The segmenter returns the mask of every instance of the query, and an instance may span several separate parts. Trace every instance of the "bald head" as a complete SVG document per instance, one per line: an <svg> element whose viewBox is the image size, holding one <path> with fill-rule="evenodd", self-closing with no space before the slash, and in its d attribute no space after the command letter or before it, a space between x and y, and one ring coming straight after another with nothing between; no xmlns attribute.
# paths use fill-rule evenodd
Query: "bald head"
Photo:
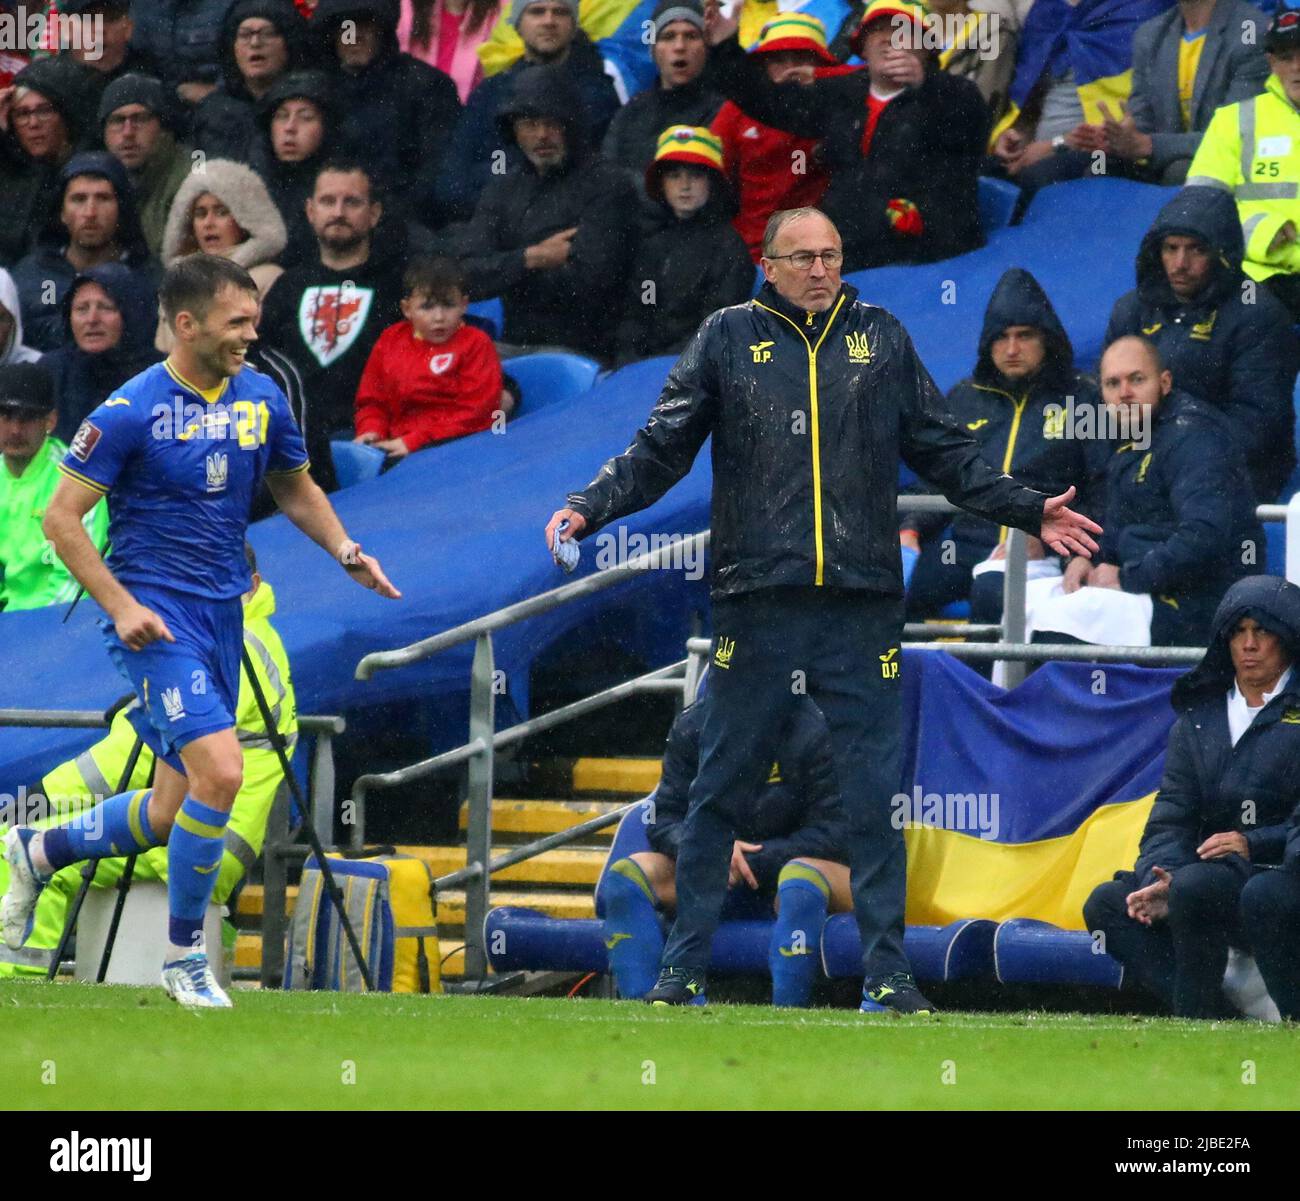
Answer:
<svg viewBox="0 0 1300 1201"><path fill-rule="evenodd" d="M1165 369L1158 349L1150 339L1133 334L1115 339L1102 356L1099 371L1102 393L1108 406L1154 408L1172 389L1172 374Z"/></svg>

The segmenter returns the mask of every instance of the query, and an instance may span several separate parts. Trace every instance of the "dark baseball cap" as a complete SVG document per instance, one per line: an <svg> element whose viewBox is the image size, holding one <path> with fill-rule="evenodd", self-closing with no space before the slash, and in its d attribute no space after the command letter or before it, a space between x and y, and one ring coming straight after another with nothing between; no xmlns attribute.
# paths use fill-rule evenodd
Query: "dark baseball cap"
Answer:
<svg viewBox="0 0 1300 1201"><path fill-rule="evenodd" d="M1290 8L1279 8L1270 20L1264 40L1264 48L1269 54L1300 47L1300 9Z"/></svg>
<svg viewBox="0 0 1300 1201"><path fill-rule="evenodd" d="M56 404L52 378L46 370L35 363L20 363L0 366L0 414L11 416L21 415L34 416L43 415L55 410Z"/></svg>

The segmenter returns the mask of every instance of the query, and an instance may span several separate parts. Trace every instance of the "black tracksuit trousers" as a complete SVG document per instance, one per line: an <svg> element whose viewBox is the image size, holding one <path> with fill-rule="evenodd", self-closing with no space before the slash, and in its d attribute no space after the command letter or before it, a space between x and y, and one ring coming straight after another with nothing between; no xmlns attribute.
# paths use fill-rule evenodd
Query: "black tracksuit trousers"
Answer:
<svg viewBox="0 0 1300 1201"><path fill-rule="evenodd" d="M737 811L763 784L795 698L804 692L817 702L829 725L837 776L851 831L847 854L866 977L911 971L903 949L906 859L902 828L893 824L893 797L899 792L901 703L900 641L903 600L864 591L809 587L767 588L713 602L714 633L698 772L691 786L676 867L677 916L662 959L663 966L705 970L726 890Z"/></svg>

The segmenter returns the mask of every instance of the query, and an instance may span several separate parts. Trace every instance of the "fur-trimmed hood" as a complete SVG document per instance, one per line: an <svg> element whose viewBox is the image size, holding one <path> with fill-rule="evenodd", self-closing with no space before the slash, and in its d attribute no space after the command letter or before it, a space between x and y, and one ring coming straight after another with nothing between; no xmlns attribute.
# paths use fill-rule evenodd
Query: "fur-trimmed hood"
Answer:
<svg viewBox="0 0 1300 1201"><path fill-rule="evenodd" d="M229 160L208 160L203 171L190 173L180 187L170 209L163 237L161 256L165 267L196 251L191 232L191 214L195 202L203 193L211 193L226 205L248 238L226 253L231 260L248 269L276 260L288 242L285 224L262 179L249 166Z"/></svg>

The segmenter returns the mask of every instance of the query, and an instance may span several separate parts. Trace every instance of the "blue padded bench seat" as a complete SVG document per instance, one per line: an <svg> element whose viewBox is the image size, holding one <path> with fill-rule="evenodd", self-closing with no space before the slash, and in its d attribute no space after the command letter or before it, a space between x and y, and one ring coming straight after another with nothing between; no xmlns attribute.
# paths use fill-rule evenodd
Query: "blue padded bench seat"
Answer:
<svg viewBox="0 0 1300 1201"><path fill-rule="evenodd" d="M1029 919L1013 919L999 924L993 942L993 957L997 981L1007 983L1085 985L1119 988L1123 978L1123 966L1107 954L1094 953L1092 937L1088 932L1064 930L1045 922Z"/></svg>

